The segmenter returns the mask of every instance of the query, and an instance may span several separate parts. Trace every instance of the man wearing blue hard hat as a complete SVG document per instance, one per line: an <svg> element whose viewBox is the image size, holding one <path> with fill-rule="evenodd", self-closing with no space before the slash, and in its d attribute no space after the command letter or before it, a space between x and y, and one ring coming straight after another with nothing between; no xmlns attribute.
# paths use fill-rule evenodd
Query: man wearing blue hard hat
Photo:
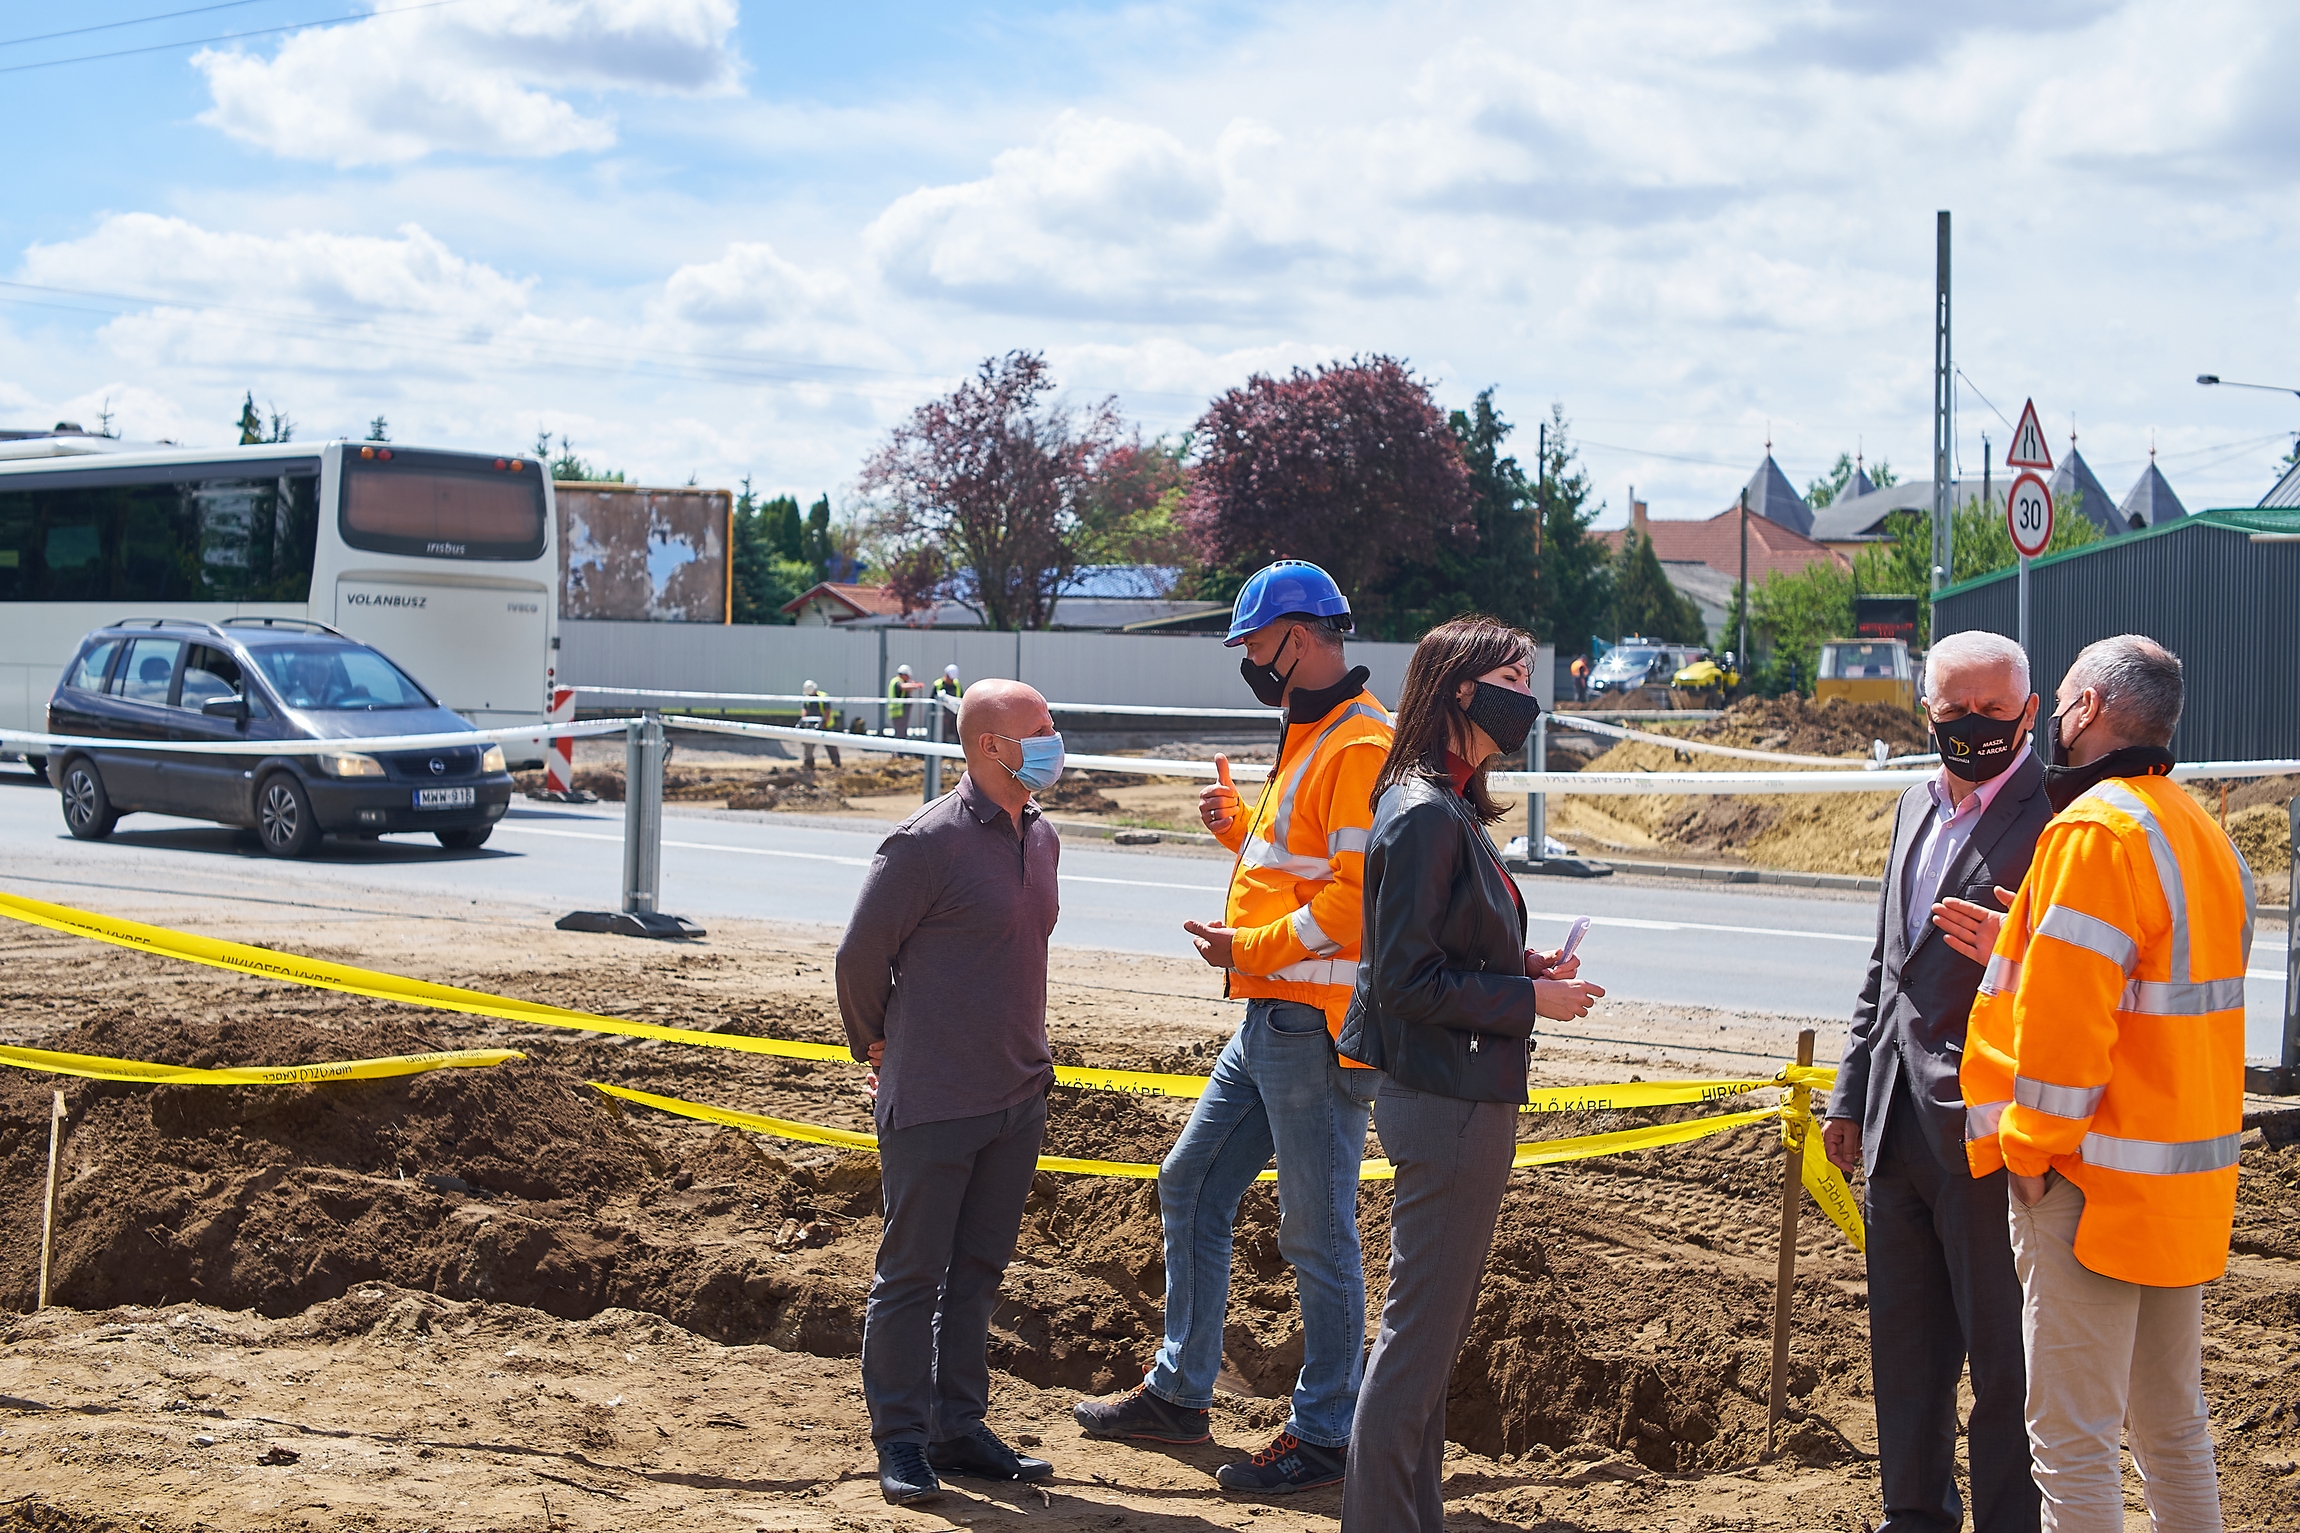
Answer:
<svg viewBox="0 0 2300 1533"><path fill-rule="evenodd" d="M1080 1402L1073 1415L1091 1435L1179 1443L1207 1442L1215 1378L1222 1361L1234 1220L1242 1196L1275 1151L1281 1212L1279 1247L1298 1275L1305 1353L1285 1429L1246 1462L1222 1466L1217 1477L1226 1489L1280 1494L1341 1481L1365 1354L1364 1284L1355 1217L1359 1165L1379 1073L1337 1056L1333 1044L1355 983L1362 919L1363 862L1372 823L1371 792L1392 740L1389 715L1344 657L1343 636L1353 628L1348 602L1327 572L1302 560L1280 560L1250 577L1238 597L1226 644L1244 649L1240 671L1260 702L1283 710L1281 753L1251 812L1244 812L1224 757L1216 756L1218 781L1200 794L1203 823L1236 857L1222 921L1185 924L1206 962L1225 971L1227 994L1248 1000L1244 1024L1222 1051L1205 1092L1159 1174L1167 1290L1163 1345L1142 1386L1116 1399Z"/></svg>

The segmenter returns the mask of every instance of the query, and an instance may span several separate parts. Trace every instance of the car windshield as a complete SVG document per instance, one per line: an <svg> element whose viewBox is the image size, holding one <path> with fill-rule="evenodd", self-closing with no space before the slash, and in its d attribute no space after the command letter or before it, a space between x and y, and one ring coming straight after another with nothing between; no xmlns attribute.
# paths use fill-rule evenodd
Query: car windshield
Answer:
<svg viewBox="0 0 2300 1533"><path fill-rule="evenodd" d="M372 650L337 642L260 645L250 649L257 668L288 707L323 711L364 711L424 708L435 706L421 688L388 660Z"/></svg>
<svg viewBox="0 0 2300 1533"><path fill-rule="evenodd" d="M1643 674L1661 654L1661 650L1649 648L1615 648L1600 661L1594 673L1600 679L1612 679Z"/></svg>

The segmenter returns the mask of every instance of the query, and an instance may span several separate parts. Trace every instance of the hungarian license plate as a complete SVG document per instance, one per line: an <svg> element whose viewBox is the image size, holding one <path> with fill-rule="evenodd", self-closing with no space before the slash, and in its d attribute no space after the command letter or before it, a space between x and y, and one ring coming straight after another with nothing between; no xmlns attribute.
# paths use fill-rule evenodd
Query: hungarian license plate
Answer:
<svg viewBox="0 0 2300 1533"><path fill-rule="evenodd" d="M477 790L470 786L456 787L427 787L414 790L414 807L418 810L464 808L475 806Z"/></svg>

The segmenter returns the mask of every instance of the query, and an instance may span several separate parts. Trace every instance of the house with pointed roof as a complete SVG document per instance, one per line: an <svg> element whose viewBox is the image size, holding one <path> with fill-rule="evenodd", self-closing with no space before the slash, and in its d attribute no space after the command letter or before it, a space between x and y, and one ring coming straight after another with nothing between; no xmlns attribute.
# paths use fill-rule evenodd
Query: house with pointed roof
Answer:
<svg viewBox="0 0 2300 1533"><path fill-rule="evenodd" d="M2148 465L2119 506L2119 513L2129 529L2138 530L2181 519L2189 513L2156 466L2153 451Z"/></svg>
<svg viewBox="0 0 2300 1533"><path fill-rule="evenodd" d="M2270 507L2283 508L2300 507L2300 463L2296 463L2293 467L2287 470L2263 497L2258 504L2262 508Z"/></svg>
<svg viewBox="0 0 2300 1533"><path fill-rule="evenodd" d="M1815 512L1796 491L1773 457L1768 443L1765 458L1745 487L1746 502L1751 513L1788 528L1802 536L1810 535ZM1742 500L1738 497L1726 509L1726 515L1737 511Z"/></svg>
<svg viewBox="0 0 2300 1533"><path fill-rule="evenodd" d="M1723 625L1739 582L1742 544L1738 503L1708 519L1650 519L1646 501L1631 499L1631 527L1597 531L1594 538L1616 554L1630 529L1649 539L1669 583L1698 606L1713 643L1723 643ZM1757 516L1753 494L1747 532L1747 573L1752 588L1774 573L1797 574L1819 561L1850 569L1850 559L1774 519Z"/></svg>
<svg viewBox="0 0 2300 1533"><path fill-rule="evenodd" d="M2066 454L2052 473L2047 485L2054 502L2056 517L2065 515L2070 496L2081 493L2081 511L2107 537L2113 538L2131 529L2130 525L2118 511L2118 502L2105 489L2078 450L2073 436Z"/></svg>
<svg viewBox="0 0 2300 1533"><path fill-rule="evenodd" d="M1934 484L1930 479L1900 482L1856 496L1847 491L1829 504L1814 511L1809 536L1848 556L1866 544L1885 541L1888 537L1887 518L1900 511L1929 516L1933 510ZM1981 481L1960 479L1950 481L1951 505L1961 506L1980 497L1986 489L1993 504L2001 503L2002 483L1986 486Z"/></svg>

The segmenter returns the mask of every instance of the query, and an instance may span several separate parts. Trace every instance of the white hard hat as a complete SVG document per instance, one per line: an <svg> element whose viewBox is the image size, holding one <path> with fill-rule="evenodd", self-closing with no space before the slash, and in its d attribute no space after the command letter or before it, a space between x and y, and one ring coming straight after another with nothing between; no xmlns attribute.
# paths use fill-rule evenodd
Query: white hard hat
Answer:
<svg viewBox="0 0 2300 1533"><path fill-rule="evenodd" d="M802 689L805 693L812 694L818 690L818 685L814 680L809 679L803 682Z"/></svg>
<svg viewBox="0 0 2300 1533"><path fill-rule="evenodd" d="M911 668L906 664L899 664L897 668L897 674L907 676L911 674Z"/></svg>
<svg viewBox="0 0 2300 1533"><path fill-rule="evenodd" d="M946 665L944 674L951 679L955 680L959 678L959 668L955 663Z"/></svg>

